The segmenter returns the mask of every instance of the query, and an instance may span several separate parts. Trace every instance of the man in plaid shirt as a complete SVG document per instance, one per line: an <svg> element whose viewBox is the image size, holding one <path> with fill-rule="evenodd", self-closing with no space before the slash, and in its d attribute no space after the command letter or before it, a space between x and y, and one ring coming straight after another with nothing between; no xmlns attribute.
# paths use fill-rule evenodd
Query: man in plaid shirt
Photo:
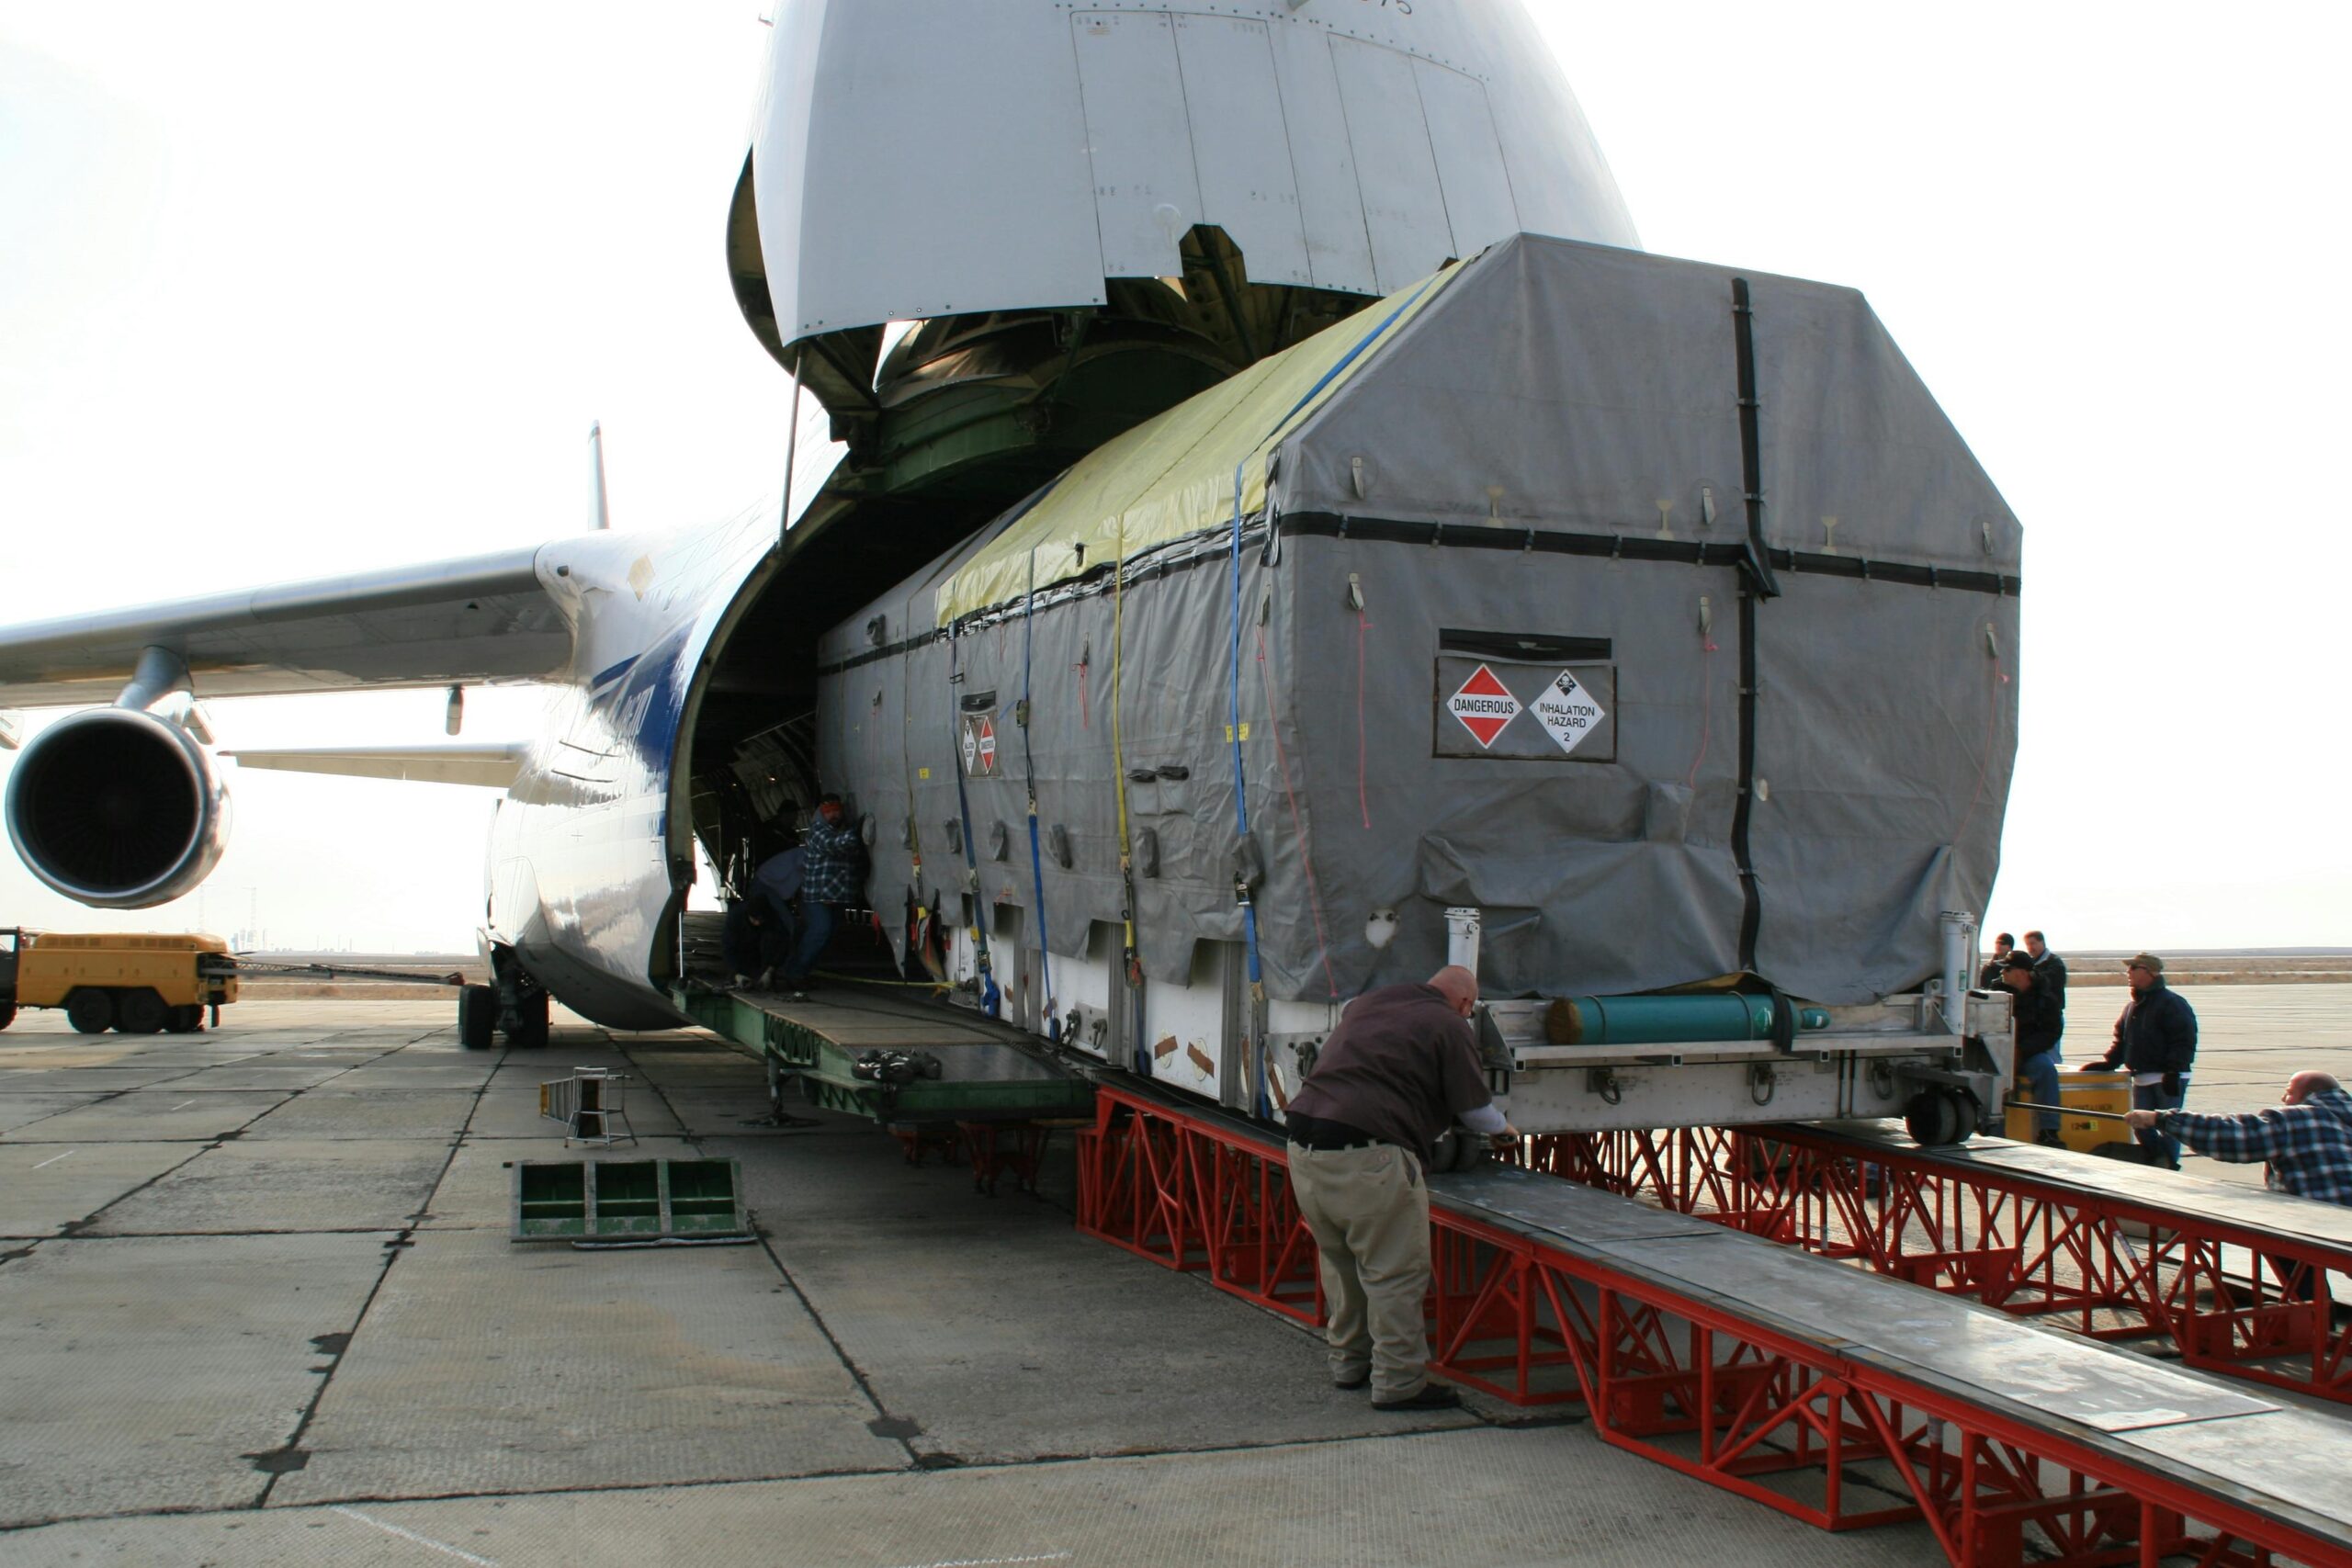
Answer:
<svg viewBox="0 0 2352 1568"><path fill-rule="evenodd" d="M2191 1113L2177 1110L2132 1111L2125 1119L2135 1129L2153 1128L2179 1139L2194 1151L2228 1163L2267 1162L2267 1183L2274 1190L2352 1206L2352 1098L2333 1076L2319 1071L2295 1073L2281 1099L2283 1108L2231 1115Z"/></svg>
<svg viewBox="0 0 2352 1568"><path fill-rule="evenodd" d="M862 897L865 851L857 824L848 817L838 795L828 793L820 796L816 818L807 830L799 899L802 931L784 983L797 999L805 999L811 973L832 933L842 909Z"/></svg>

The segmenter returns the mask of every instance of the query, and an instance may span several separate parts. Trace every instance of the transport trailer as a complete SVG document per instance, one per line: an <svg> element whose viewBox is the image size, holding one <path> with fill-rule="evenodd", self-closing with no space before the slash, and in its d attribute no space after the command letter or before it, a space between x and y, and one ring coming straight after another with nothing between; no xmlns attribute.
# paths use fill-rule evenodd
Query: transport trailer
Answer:
<svg viewBox="0 0 2352 1568"><path fill-rule="evenodd" d="M62 1008L75 1032L100 1032L111 1028L126 1033L193 1032L203 1029L206 1011L236 1001L239 992L235 961L220 937L188 933L64 933L10 927L0 931L0 1029L12 1022L18 1008Z"/></svg>
<svg viewBox="0 0 2352 1568"><path fill-rule="evenodd" d="M820 642L814 773L862 816L873 862L867 891L902 963L946 975L961 998L1068 1051L1263 1119L1278 1116L1349 997L1467 960L1482 976L1486 1058L1515 1122L1529 1132L1902 1114L1925 1142L1951 1142L1996 1114L2010 1056L2007 997L1973 992L1973 919L1992 884L2015 747L2019 526L1859 294L1823 285L1522 235L1430 277L1105 444L1038 493L834 626Z"/></svg>

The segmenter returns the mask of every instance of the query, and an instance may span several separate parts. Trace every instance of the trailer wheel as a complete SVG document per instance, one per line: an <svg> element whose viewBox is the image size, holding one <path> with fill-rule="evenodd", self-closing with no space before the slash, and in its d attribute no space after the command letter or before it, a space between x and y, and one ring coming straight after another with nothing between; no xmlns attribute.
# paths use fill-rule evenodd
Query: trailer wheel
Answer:
<svg viewBox="0 0 2352 1568"><path fill-rule="evenodd" d="M0 1030L5 1030L13 1021L17 1012L17 1007L13 1000L0 1001Z"/></svg>
<svg viewBox="0 0 2352 1568"><path fill-rule="evenodd" d="M469 1050L486 1050L492 1047L495 1021L496 1002L495 992L489 986L466 986L459 990L458 1010L458 1032L461 1047Z"/></svg>
<svg viewBox="0 0 2352 1568"><path fill-rule="evenodd" d="M1907 1132L1923 1147L1945 1146L1964 1142L1973 1129L1967 1104L1961 1096L1948 1089L1929 1088L1915 1095L1906 1107L1905 1119Z"/></svg>
<svg viewBox="0 0 2352 1568"><path fill-rule="evenodd" d="M1483 1161L1487 1151L1487 1140L1474 1135L1465 1136L1459 1129L1449 1128L1440 1133L1433 1145L1430 1171L1436 1173L1460 1172L1475 1168Z"/></svg>
<svg viewBox="0 0 2352 1568"><path fill-rule="evenodd" d="M84 987L72 989L65 1000L65 1010L70 1025L75 1032L86 1033L101 1032L111 1027L115 1021L116 1009L112 996L106 989Z"/></svg>
<svg viewBox="0 0 2352 1568"><path fill-rule="evenodd" d="M158 993L147 987L119 991L116 999L116 1028L122 1032L135 1034L151 1034L162 1032L168 1021L169 1010Z"/></svg>
<svg viewBox="0 0 2352 1568"><path fill-rule="evenodd" d="M203 1028L203 1007L199 1004L185 1004L172 1007L165 1023L166 1031L177 1034L187 1034L200 1032Z"/></svg>

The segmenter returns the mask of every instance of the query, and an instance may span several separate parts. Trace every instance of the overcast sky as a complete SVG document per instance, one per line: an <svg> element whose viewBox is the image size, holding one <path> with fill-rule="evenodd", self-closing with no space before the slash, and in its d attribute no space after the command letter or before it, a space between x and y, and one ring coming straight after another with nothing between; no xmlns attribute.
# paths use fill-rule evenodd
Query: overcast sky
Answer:
<svg viewBox="0 0 2352 1568"><path fill-rule="evenodd" d="M2346 771L2337 460L2352 430L2340 64L2352 51L2352 8L1696 4L1535 6L1594 124L1649 249L1861 288L2026 525L2021 745L1991 923L2045 928L2059 948L2352 943L2352 840L2338 814ZM603 420L616 526L714 519L775 484L786 387L740 321L724 273L721 231L766 37L754 5L95 6L19 0L0 12L0 618L12 619L538 542L582 525L588 422ZM489 792L254 773L235 777L236 837L205 893L159 910L113 917L57 900L0 854L0 923L265 929L275 942L400 950L471 946ZM214 716L229 745L387 743L438 737L441 696L422 693L222 704ZM468 737L522 735L538 708L529 693L474 693Z"/></svg>

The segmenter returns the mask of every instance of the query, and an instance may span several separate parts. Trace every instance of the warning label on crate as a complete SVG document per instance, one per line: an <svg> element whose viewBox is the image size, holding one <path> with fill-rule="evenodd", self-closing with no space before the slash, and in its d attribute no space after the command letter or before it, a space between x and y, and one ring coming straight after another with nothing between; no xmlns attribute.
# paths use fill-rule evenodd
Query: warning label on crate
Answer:
<svg viewBox="0 0 2352 1568"><path fill-rule="evenodd" d="M983 776L994 775L997 755L997 739L991 718L986 715L968 715L964 717L961 747L964 767L967 774Z"/></svg>
<svg viewBox="0 0 2352 1568"><path fill-rule="evenodd" d="M1532 708L1539 721L1565 752L1572 752L1596 731L1605 716L1597 699L1579 682L1572 671L1561 670L1535 700Z"/></svg>
<svg viewBox="0 0 2352 1568"><path fill-rule="evenodd" d="M1466 728L1483 749L1491 747L1496 738L1523 708L1521 703L1486 664L1482 662L1449 700L1448 710Z"/></svg>

